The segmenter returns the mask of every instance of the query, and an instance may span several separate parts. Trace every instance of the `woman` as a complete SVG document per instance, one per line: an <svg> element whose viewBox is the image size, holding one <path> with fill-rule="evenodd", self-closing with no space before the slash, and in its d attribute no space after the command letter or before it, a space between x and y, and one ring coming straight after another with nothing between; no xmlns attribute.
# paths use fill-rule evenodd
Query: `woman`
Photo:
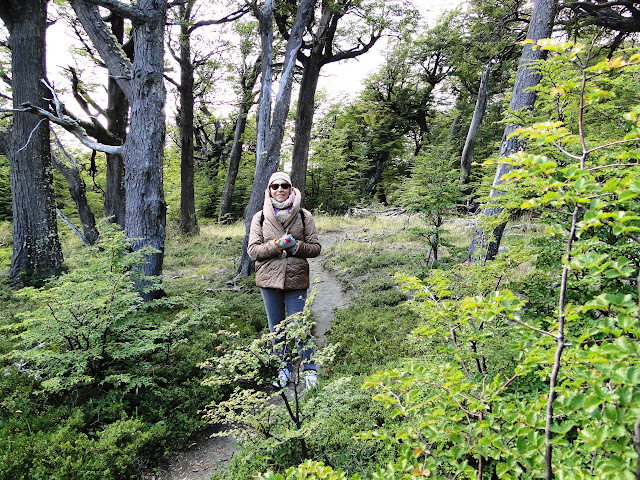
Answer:
<svg viewBox="0 0 640 480"><path fill-rule="evenodd" d="M302 311L307 297L307 290L310 284L308 259L320 255L321 248L313 217L307 210L301 208L301 192L292 186L289 175L283 172L276 172L270 178L265 194L263 209L255 214L252 220L247 251L251 259L256 261L256 285L260 287L268 319L269 329L273 333L286 317ZM306 388L314 388L317 384L316 366L311 359L311 348L302 350L302 363ZM290 380L293 367L291 363L279 371L278 382L273 385L283 389ZM284 350L279 350L278 355L284 359Z"/></svg>

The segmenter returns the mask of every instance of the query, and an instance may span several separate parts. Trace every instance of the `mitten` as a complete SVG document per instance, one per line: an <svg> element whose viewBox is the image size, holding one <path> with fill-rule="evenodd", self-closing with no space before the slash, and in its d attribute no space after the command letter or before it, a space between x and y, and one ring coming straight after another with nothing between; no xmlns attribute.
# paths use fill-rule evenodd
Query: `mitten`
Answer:
<svg viewBox="0 0 640 480"><path fill-rule="evenodd" d="M280 251L284 250L288 250L294 248L296 244L296 240L291 234L287 234L282 237L275 242L277 246Z"/></svg>

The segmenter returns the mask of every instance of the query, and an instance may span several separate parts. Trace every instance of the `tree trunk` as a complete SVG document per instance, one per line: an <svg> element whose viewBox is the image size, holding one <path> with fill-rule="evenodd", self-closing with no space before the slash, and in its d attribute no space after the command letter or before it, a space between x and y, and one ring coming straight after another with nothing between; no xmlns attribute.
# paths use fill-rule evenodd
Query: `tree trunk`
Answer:
<svg viewBox="0 0 640 480"><path fill-rule="evenodd" d="M26 112L15 112L13 116L12 141L9 152L13 213L13 249L10 272L11 283L15 285L23 281L36 280L40 277L58 273L61 268L63 257L57 229L48 122ZM46 79L45 48L45 38L47 6L46 0L9 0L0 5L0 15L9 31L11 44L13 105L16 109L24 102L29 102L42 108L47 108L45 98L50 98L50 93L40 81Z"/></svg>
<svg viewBox="0 0 640 480"><path fill-rule="evenodd" d="M246 251L250 226L253 215L262 208L264 194L270 175L276 171L280 162L280 151L285 129L285 124L289 109L293 78L293 71L297 53L302 43L302 38L312 13L315 0L301 0L286 48L282 75L273 112L273 120L269 123L271 104L271 97L270 92L273 31L272 21L273 9L273 0L269 0L259 17L262 42L262 55L263 69L262 86L260 100L260 112L258 120L258 140L256 156L256 167L252 191L249 202L245 210L245 236L243 244L243 251L237 272L244 276L248 276L252 267L252 263Z"/></svg>
<svg viewBox="0 0 640 480"><path fill-rule="evenodd" d="M306 182L306 175L308 163L308 156L314 112L315 112L315 95L317 88L320 72L322 65L317 58L310 56L305 66L300 86L296 116L294 147L293 145L291 179L294 186L299 189L304 199Z"/></svg>
<svg viewBox="0 0 640 480"><path fill-rule="evenodd" d="M376 167L367 184L364 190L365 193L370 194L375 190L376 186L380 181L385 168L386 164L390 157L390 152L386 150L378 154L378 158L376 163Z"/></svg>
<svg viewBox="0 0 640 480"><path fill-rule="evenodd" d="M118 224L124 229L126 213L124 179L124 162L120 155L106 153L106 182L104 206L104 217L112 217L112 222ZM115 80L109 75L107 88L108 94L108 102L106 118L108 130L124 142L126 138L126 131L128 120L128 112L129 106L126 96ZM124 21L122 17L112 14L111 25L112 31L119 43L123 44L124 34Z"/></svg>
<svg viewBox="0 0 640 480"><path fill-rule="evenodd" d="M125 166L126 214L126 235L131 240L133 249L138 250L144 247L154 247L158 252L146 255L147 262L142 269L146 275L158 276L162 275L166 221L166 205L163 193L163 159L165 139L165 89L163 77L164 67L164 28L166 12L166 2L161 0L140 0L137 5L151 16L146 23L134 26L132 33L134 44L134 57L132 74L133 101L131 101L131 112L129 133L123 148L123 157Z"/></svg>
<svg viewBox="0 0 640 480"><path fill-rule="evenodd" d="M54 153L52 156L53 163L56 169L64 176L67 181L71 197L76 205L82 228L84 237L90 245L95 244L99 237L98 231L96 227L95 217L89 205L86 195L86 187L78 168L74 161L68 157L71 165L68 165ZM58 142L59 149L63 146Z"/></svg>
<svg viewBox="0 0 640 480"><path fill-rule="evenodd" d="M535 103L536 93L533 88L540 82L540 74L533 69L533 64L537 61L545 58L546 52L539 48L534 50L531 44L525 44L519 64L509 108L513 112L532 110ZM527 38L535 42L551 36L558 3L554 0L535 0L532 11ZM482 231L476 228L468 253L468 261L473 261L483 254L486 245L485 260L493 260L497 254L506 224L501 224L495 228L490 239L487 239ZM502 209L496 206L492 201L502 195L500 187L503 176L509 172L509 166L498 164L490 195L490 202L483 211L483 215L492 216L501 213ZM523 148L525 143L516 136L508 138L520 125L510 124L505 127L499 154L502 157L507 157Z"/></svg>
<svg viewBox="0 0 640 480"><path fill-rule="evenodd" d="M180 6L181 30L179 42L180 46L180 62L181 80L179 89L180 95L180 117L179 121L181 152L181 195L179 229L184 234L197 234L199 230L197 222L195 207L194 175L194 68L191 59L191 36L189 21L193 0Z"/></svg>
<svg viewBox="0 0 640 480"><path fill-rule="evenodd" d="M131 106L130 124L127 138L122 147L122 155L125 169L126 233L134 250L150 247L156 248L157 252L146 255L147 263L141 268L146 275L160 276L162 272L166 223L166 206L163 194L163 159L165 132L165 90L163 78L164 66L164 28L167 4L165 0L139 0L134 11L125 4L112 7L135 17L131 34L134 46L133 62L131 62L101 17L97 7L83 0L69 0L91 41L108 67L109 71L125 94ZM159 295L160 291L153 293L142 293L143 298L147 300Z"/></svg>
<svg viewBox="0 0 640 480"><path fill-rule="evenodd" d="M253 89L259 73L259 63L256 63L251 71L243 79L243 87L242 98L236 124L232 149L230 154L228 170L222 194L221 203L218 221L223 224L228 221L231 210L233 193L242 155L243 139L247 121L248 112L253 104L254 96Z"/></svg>
<svg viewBox="0 0 640 480"><path fill-rule="evenodd" d="M315 108L315 95L321 70L324 65L349 58L355 58L367 52L376 43L380 36L380 32L375 33L375 27L367 44L359 37L357 46L353 48L340 48L337 53L333 53L339 21L342 17L350 12L357 14L357 5L347 1L335 2L321 1L320 17L315 18L312 24L315 28L311 36L310 54L306 57L300 51L298 57L304 68L300 87L296 117L295 134L292 158L292 166L291 177L293 185L299 189L304 199L306 187L306 177L308 165L308 155ZM356 7L355 11L351 10L351 6ZM278 22L280 26L286 22Z"/></svg>
<svg viewBox="0 0 640 480"><path fill-rule="evenodd" d="M491 72L491 62L489 62L482 77L480 85L477 99L472 119L463 149L460 166L461 176L461 185L465 186L469 183L473 153L479 129L481 125L485 112L487 101L487 96L488 82ZM464 192L467 194L471 192Z"/></svg>

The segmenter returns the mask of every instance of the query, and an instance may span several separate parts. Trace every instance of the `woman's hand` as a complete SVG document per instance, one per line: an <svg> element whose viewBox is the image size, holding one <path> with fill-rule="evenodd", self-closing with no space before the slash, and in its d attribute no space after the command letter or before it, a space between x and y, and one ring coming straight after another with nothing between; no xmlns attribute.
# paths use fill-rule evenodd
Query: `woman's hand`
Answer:
<svg viewBox="0 0 640 480"><path fill-rule="evenodd" d="M287 234L279 239L275 240L276 245L280 251L285 250L289 251L296 246L296 240L291 234Z"/></svg>

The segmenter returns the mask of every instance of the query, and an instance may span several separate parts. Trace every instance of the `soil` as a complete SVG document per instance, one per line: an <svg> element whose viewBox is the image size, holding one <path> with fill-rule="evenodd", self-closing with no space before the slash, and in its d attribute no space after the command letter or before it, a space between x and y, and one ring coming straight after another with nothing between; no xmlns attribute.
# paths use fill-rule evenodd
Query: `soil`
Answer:
<svg viewBox="0 0 640 480"><path fill-rule="evenodd" d="M204 432L200 437L196 438L189 448L179 454L162 470L154 474L145 476L145 480L208 480L213 473L218 473L226 469L238 447L233 438L229 436L211 438ZM326 334L334 317L335 310L345 308L348 304L352 294L344 291L339 281L322 267L322 254L319 258L309 259L312 283L315 283L318 292L312 310L316 323L316 346L322 346L326 340ZM324 249L329 247L346 236L345 232L330 232L320 234L320 241Z"/></svg>

